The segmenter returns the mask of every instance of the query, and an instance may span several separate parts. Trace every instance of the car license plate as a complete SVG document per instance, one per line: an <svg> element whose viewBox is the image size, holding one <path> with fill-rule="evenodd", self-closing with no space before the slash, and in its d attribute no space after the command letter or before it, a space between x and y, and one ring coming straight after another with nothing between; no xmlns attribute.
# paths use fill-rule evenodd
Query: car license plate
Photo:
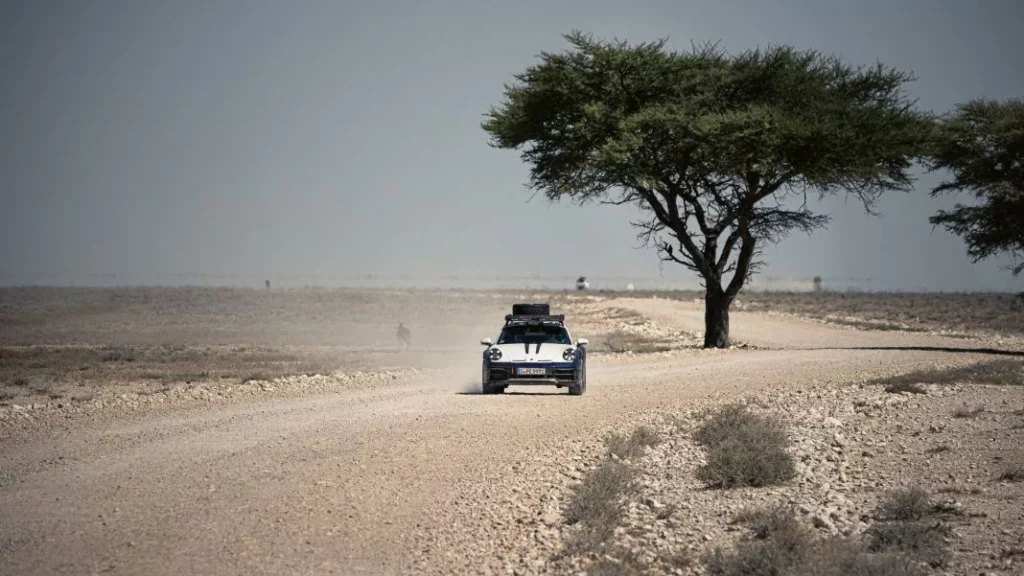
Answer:
<svg viewBox="0 0 1024 576"><path fill-rule="evenodd" d="M545 368L537 367L521 367L517 369L517 374L522 376L529 375L538 375L542 376L546 374Z"/></svg>

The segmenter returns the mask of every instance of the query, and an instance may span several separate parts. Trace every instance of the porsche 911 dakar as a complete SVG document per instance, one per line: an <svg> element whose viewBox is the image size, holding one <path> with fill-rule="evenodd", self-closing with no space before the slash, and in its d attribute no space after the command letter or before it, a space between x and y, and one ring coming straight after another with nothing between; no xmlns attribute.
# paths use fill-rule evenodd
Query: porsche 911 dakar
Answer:
<svg viewBox="0 0 1024 576"><path fill-rule="evenodd" d="M495 342L488 338L480 341L486 347L482 360L482 389L484 394L503 393L508 386L529 385L552 385L558 388L567 388L570 395L581 395L586 389L586 339L574 340L564 321L564 314L552 315L548 304L514 304L512 314L505 315L505 323Z"/></svg>

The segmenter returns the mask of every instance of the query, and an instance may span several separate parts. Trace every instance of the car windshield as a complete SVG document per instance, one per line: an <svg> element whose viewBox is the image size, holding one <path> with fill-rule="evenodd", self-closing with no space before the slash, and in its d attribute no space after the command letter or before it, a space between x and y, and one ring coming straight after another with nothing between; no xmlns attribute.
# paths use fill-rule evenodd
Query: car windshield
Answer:
<svg viewBox="0 0 1024 576"><path fill-rule="evenodd" d="M497 344L525 343L551 343L568 345L571 344L570 338L566 328L559 326L542 326L509 326L504 328L499 337Z"/></svg>

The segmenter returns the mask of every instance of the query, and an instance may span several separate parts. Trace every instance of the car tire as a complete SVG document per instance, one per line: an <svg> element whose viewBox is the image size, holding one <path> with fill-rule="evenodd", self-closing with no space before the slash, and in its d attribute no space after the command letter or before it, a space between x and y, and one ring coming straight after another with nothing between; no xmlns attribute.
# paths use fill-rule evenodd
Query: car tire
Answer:
<svg viewBox="0 0 1024 576"><path fill-rule="evenodd" d="M568 391L569 395L578 396L582 395L586 390L586 369L585 364L580 374L580 380L570 385Z"/></svg>
<svg viewBox="0 0 1024 576"><path fill-rule="evenodd" d="M503 394L507 385L491 385L486 383L482 383L482 394Z"/></svg>
<svg viewBox="0 0 1024 576"><path fill-rule="evenodd" d="M520 303L512 305L512 315L525 315L546 316L550 315L550 305L546 303Z"/></svg>

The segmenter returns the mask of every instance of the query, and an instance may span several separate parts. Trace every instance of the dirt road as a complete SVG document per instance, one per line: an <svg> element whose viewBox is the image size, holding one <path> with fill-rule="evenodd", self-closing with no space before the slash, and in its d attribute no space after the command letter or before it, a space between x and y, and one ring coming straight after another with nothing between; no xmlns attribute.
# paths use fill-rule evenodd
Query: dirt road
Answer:
<svg viewBox="0 0 1024 576"><path fill-rule="evenodd" d="M983 358L974 352L953 353L926 348L969 348L972 344L920 334L848 331L807 322L736 312L732 318L734 338L771 349L686 352L665 357L594 361L587 394L577 399L545 388L532 393L483 396L468 392L478 376L477 350L466 350L464 364L382 388L309 397L267 398L152 412L108 412L99 417L50 422L33 434L10 437L0 442L0 548L5 574L390 574L458 570L460 550L430 548L439 532L483 550L498 543L495 533L466 533L466 519L487 502L464 502L460 497L468 487L491 483L495 502L519 489L537 489L505 475L511 465L524 465L553 441L581 440L612 421L649 408L680 404L709 394L736 394L769 385L799 386L811 382L846 382L923 363L960 362ZM616 302L683 330L699 327L699 309L687 303L638 299Z"/></svg>

